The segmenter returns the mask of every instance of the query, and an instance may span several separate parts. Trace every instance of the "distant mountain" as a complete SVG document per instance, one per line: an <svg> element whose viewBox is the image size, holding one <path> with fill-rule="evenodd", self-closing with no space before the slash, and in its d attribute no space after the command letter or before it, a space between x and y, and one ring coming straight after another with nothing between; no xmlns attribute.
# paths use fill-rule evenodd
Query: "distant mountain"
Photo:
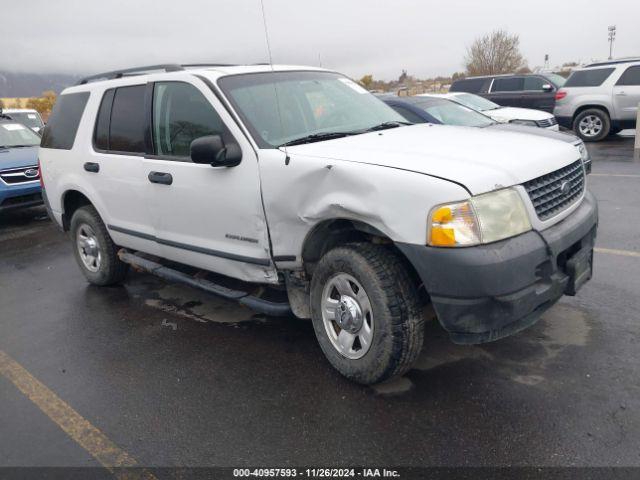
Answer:
<svg viewBox="0 0 640 480"><path fill-rule="evenodd" d="M80 77L75 75L55 74L13 73L15 72L0 72L0 98L5 97L39 97L45 90L52 90L58 93L65 88L76 83Z"/></svg>

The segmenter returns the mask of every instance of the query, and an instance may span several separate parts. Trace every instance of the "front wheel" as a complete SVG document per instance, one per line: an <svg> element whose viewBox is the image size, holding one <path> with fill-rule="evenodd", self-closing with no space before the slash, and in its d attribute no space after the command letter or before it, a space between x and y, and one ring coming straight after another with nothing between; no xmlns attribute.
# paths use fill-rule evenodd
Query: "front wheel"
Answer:
<svg viewBox="0 0 640 480"><path fill-rule="evenodd" d="M608 136L611 128L611 124L609 116L606 112L600 109L593 108L582 111L576 117L574 121L573 128L576 134L585 142L594 142L599 141Z"/></svg>
<svg viewBox="0 0 640 480"><path fill-rule="evenodd" d="M409 370L420 352L423 343L424 322L416 284L412 279L397 254L383 246L361 243L346 245L332 249L321 258L314 272L311 283L312 318L315 332L323 352L332 365L345 377L362 384L374 384L404 373Z"/></svg>

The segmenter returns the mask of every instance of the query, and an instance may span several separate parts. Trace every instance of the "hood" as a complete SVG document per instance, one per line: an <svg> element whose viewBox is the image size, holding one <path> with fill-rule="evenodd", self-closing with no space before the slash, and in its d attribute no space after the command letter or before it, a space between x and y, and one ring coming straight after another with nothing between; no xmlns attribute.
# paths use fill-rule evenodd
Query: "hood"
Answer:
<svg viewBox="0 0 640 480"><path fill-rule="evenodd" d="M0 149L0 170L38 165L38 146L34 146L30 147Z"/></svg>
<svg viewBox="0 0 640 480"><path fill-rule="evenodd" d="M499 121L507 121L515 119L531 120L538 121L553 117L553 115L544 111L532 109L511 107L503 107L495 109L481 112Z"/></svg>
<svg viewBox="0 0 640 480"><path fill-rule="evenodd" d="M287 147L287 153L291 156L305 156L370 164L411 171L441 178L464 185L473 195L522 183L565 166L579 159L579 155L574 146L546 138L517 132L481 128L426 124L418 124L320 142Z"/></svg>
<svg viewBox="0 0 640 480"><path fill-rule="evenodd" d="M536 127L518 124L509 124L497 123L489 126L488 128L507 131L523 133L562 141L574 145L582 142L578 137L570 133L555 131L554 130Z"/></svg>

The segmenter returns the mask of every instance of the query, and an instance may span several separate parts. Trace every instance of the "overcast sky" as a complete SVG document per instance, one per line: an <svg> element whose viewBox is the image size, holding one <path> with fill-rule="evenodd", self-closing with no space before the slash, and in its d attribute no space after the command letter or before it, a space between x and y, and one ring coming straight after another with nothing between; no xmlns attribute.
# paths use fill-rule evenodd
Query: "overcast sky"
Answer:
<svg viewBox="0 0 640 480"><path fill-rule="evenodd" d="M402 68L419 77L446 75L462 70L466 47L478 36L500 28L520 35L522 52L531 67L543 64L545 52L550 55L552 66L565 62L603 59L608 56L607 26L614 23L618 28L614 56L640 55L640 0L565 0L561 1L473 0L263 0L274 63L322 65L358 78L367 73L386 80L398 77ZM249 63L268 61L260 0L0 0L2 23L0 38L0 71L86 74L119 68L160 63L220 62Z"/></svg>

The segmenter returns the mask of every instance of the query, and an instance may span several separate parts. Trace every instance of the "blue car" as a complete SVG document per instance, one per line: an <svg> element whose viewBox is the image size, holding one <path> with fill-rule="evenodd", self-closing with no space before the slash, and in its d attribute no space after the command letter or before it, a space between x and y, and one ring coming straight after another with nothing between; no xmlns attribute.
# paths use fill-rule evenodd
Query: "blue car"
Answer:
<svg viewBox="0 0 640 480"><path fill-rule="evenodd" d="M43 203L38 162L38 149L41 138L28 127L21 123L15 121L0 114L0 212L20 208L32 207Z"/></svg>

